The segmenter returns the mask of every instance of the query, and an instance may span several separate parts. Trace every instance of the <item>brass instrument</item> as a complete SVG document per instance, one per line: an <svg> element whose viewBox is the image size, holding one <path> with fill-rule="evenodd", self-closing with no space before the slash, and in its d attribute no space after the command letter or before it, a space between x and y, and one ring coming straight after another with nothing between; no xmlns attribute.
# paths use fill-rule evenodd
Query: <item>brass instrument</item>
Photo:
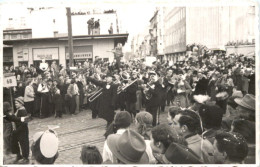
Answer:
<svg viewBox="0 0 260 167"><path fill-rule="evenodd" d="M91 94L91 95L88 99L89 102L92 102L100 96L103 92L102 93L103 88L102 88L100 89L99 89Z"/></svg>
<svg viewBox="0 0 260 167"><path fill-rule="evenodd" d="M152 95L149 91L149 89L154 89L152 88L155 82L158 81L158 76L156 75L152 75L150 76L150 80L146 85L146 87L143 92L144 93L147 100L150 100L152 97Z"/></svg>
<svg viewBox="0 0 260 167"><path fill-rule="evenodd" d="M90 97L88 99L89 102L92 102L100 96L103 92L102 93L103 88L101 88L95 91L93 91L90 93ZM101 80L101 78L99 74L95 73L94 76L95 79L97 80Z"/></svg>
<svg viewBox="0 0 260 167"><path fill-rule="evenodd" d="M149 91L150 88L152 88L153 83L150 82L146 84L146 87L143 91L144 94L146 99L149 100L152 98L152 95Z"/></svg>
<svg viewBox="0 0 260 167"><path fill-rule="evenodd" d="M119 86L117 90L117 94L123 93L121 92L123 91L133 84L138 80L138 78L134 80L128 84L121 86Z"/></svg>

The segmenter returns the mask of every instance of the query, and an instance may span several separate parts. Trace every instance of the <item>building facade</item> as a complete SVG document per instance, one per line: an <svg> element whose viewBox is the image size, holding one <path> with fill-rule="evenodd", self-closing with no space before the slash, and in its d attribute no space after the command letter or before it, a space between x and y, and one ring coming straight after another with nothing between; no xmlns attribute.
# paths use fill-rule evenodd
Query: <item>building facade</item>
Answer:
<svg viewBox="0 0 260 167"><path fill-rule="evenodd" d="M186 46L193 43L205 45L210 49L216 49L225 50L225 46L228 42L233 41L247 40L252 41L254 40L254 26L255 20L254 7L250 6L216 6L214 7L175 7L171 9L167 8L164 19L165 25L165 45L164 49L165 55L167 59L175 61L184 59L186 54Z"/></svg>
<svg viewBox="0 0 260 167"><path fill-rule="evenodd" d="M164 14L165 8L163 7L158 7L155 12L153 16L150 20L150 28L149 32L150 36L150 45L151 49L150 52L150 56L154 56L158 59L162 60L162 59L164 55Z"/></svg>
<svg viewBox="0 0 260 167"><path fill-rule="evenodd" d="M66 67L69 62L68 45L68 37L53 37L51 38L33 38L29 39L9 40L4 40L4 44L8 45L13 47L13 65L18 66L21 64L27 64L28 66L32 64L38 66L40 62L44 59L49 63L55 61L59 64L61 64ZM83 62L87 59L93 61L96 56L105 60L112 61L114 60L114 55L111 51L116 47L119 42L124 45L128 38L128 34L113 34L109 35L84 36L73 36L73 54L74 63Z"/></svg>
<svg viewBox="0 0 260 167"><path fill-rule="evenodd" d="M68 38L66 8L46 8L30 8L24 9L24 16L18 16L15 18L11 16L5 20L3 35L4 45L5 43L4 52L4 65L12 65L17 66L20 64L38 64L43 58L49 61L54 60L61 64L66 65L69 59L68 52L68 45L67 36ZM118 43L122 43L124 45L128 38L128 34L123 34L119 28L121 27L116 12L112 10L106 11L102 11L87 9L72 9L72 14L71 18L72 22L72 26L74 58L75 62L82 61L86 59L94 60L96 55L105 60L113 61L113 53L111 52ZM88 35L88 26L87 22L90 18L94 18L95 21L99 19L100 25L100 32L93 35ZM113 34L109 34L108 30L112 24L113 30Z"/></svg>

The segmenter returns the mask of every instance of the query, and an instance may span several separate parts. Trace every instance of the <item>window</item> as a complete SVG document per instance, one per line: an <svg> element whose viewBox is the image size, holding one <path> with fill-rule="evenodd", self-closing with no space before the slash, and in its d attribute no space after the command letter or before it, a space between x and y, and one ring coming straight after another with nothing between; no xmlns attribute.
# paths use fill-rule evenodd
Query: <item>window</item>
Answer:
<svg viewBox="0 0 260 167"><path fill-rule="evenodd" d="M11 37L11 39L17 39L17 34L12 34Z"/></svg>
<svg viewBox="0 0 260 167"><path fill-rule="evenodd" d="M28 34L24 34L23 33L22 38L28 38Z"/></svg>

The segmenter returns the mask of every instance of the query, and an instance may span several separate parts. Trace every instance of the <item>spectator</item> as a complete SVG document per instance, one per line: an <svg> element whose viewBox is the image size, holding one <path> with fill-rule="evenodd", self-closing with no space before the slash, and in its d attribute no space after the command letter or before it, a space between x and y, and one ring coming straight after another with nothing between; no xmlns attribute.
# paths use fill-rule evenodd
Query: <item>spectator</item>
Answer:
<svg viewBox="0 0 260 167"><path fill-rule="evenodd" d="M96 146L92 146L88 145L89 146L84 145L82 148L81 153L80 159L81 159L83 164L102 164L103 160L102 161L102 157L99 151Z"/></svg>
<svg viewBox="0 0 260 167"><path fill-rule="evenodd" d="M77 87L75 79L72 79L67 91L67 93L70 97L70 104L69 102L70 106L69 104L70 109L69 110L71 115L75 115L76 107L76 96L77 96L79 92L78 91L78 87Z"/></svg>
<svg viewBox="0 0 260 167"><path fill-rule="evenodd" d="M32 164L54 164L55 161L58 157L58 149L59 141L56 132L50 129L44 132L38 132L34 134L33 138L33 142L31 146L32 156Z"/></svg>
<svg viewBox="0 0 260 167"><path fill-rule="evenodd" d="M181 137L179 137L177 133L173 128L166 124L161 124L159 125L158 125L152 129L150 138L151 140L151 145L153 152L153 153L157 153L164 154L167 149L172 142L181 143L179 144L187 145L186 141Z"/></svg>
<svg viewBox="0 0 260 167"><path fill-rule="evenodd" d="M63 107L62 108L63 103L62 96L60 94L60 90L57 88L55 92L53 97L53 101L55 108L55 118L60 117L61 119L62 115L62 111Z"/></svg>
<svg viewBox="0 0 260 167"><path fill-rule="evenodd" d="M33 86L34 82L34 79L29 78L26 83L27 87L26 85L24 99L24 105L26 109L27 113L33 115L34 113L34 102L35 94Z"/></svg>
<svg viewBox="0 0 260 167"><path fill-rule="evenodd" d="M183 136L188 144L188 148L192 150L200 159L200 161L206 164L210 164L214 163L214 151L213 146L207 139L203 139L199 134L200 130L200 119L198 115L193 111L189 110L185 109L187 110L180 111L174 116L172 122L173 122L173 126L176 130L179 135Z"/></svg>
<svg viewBox="0 0 260 167"><path fill-rule="evenodd" d="M153 119L152 115L148 112L144 111L140 111L136 116L136 120L137 132L144 138L146 145L146 152L149 158L149 162L150 164L154 164L156 161L153 155L153 154L150 143L151 130L153 127L152 125Z"/></svg>
<svg viewBox="0 0 260 167"><path fill-rule="evenodd" d="M112 134L122 135L129 127L131 123L131 115L126 111L118 111L120 112L116 113L114 120L110 125L107 130L105 134L105 138L109 138L107 137ZM103 152L102 156L103 158L103 162L108 161L114 162L113 158L114 158L112 153L109 147L108 148L107 139L104 144Z"/></svg>
<svg viewBox="0 0 260 167"><path fill-rule="evenodd" d="M17 85L14 97L16 98L19 97L24 97L25 91L25 87L22 81L18 81L17 84Z"/></svg>
<svg viewBox="0 0 260 167"><path fill-rule="evenodd" d="M222 110L219 106L213 105L202 105L199 110L199 117L200 115L203 130L202 137L204 139L208 139L213 145L215 138L215 136L223 131L221 128L222 117L224 113L223 108ZM222 154L219 154L215 153L214 155L215 163L222 163L224 162L224 158Z"/></svg>
<svg viewBox="0 0 260 167"><path fill-rule="evenodd" d="M47 84L47 80L49 79L46 78L45 77L39 85L37 89L37 91L41 94L41 98L40 113L40 118L44 118L48 117L49 113L49 92L50 90Z"/></svg>
<svg viewBox="0 0 260 167"><path fill-rule="evenodd" d="M28 164L29 162L29 158L28 160L29 154L29 131L28 126L26 122L16 122L15 125L16 125L16 129L13 131L12 138L12 145L14 153L18 154L18 158L20 154L21 155L20 150L21 148L22 154L21 159L16 163L21 164ZM20 97L15 99L15 105L17 110L15 114L18 118L25 117L27 116L27 113L25 108L24 107L24 102L22 97Z"/></svg>
<svg viewBox="0 0 260 167"><path fill-rule="evenodd" d="M156 156L159 162L161 162L161 164L200 164L202 163L196 155L196 154L193 153L193 151L183 145L173 142L173 144L172 142L166 151L165 154L158 155Z"/></svg>
<svg viewBox="0 0 260 167"><path fill-rule="evenodd" d="M112 161L113 164L146 164L150 161L149 160L147 153L145 152L146 148L146 144L141 135L131 130L126 130L122 135L114 134L110 135L107 140L108 147L109 147L114 157Z"/></svg>
<svg viewBox="0 0 260 167"><path fill-rule="evenodd" d="M246 141L242 135L238 133L224 132L221 133L216 135L216 139L214 143L214 146L217 151L218 149L218 152L225 153L226 156L224 164L242 164L248 153L248 147Z"/></svg>
<svg viewBox="0 0 260 167"><path fill-rule="evenodd" d="M15 129L15 127L13 127L12 122L27 122L31 119L28 116L24 117L18 117L13 114L13 110L9 102L4 102L3 104L3 108L4 116L3 114L4 119L3 128L3 133L4 149L4 153L5 155L10 154L14 150L12 147L11 140L12 142L12 137L13 129ZM15 161L17 162L23 157L19 154L21 153L16 151L18 150L15 150L17 155Z"/></svg>
<svg viewBox="0 0 260 167"><path fill-rule="evenodd" d="M245 160L245 163L248 164L255 164L256 151L255 148L255 132L256 134L255 127L255 123L251 121L240 119L236 119L238 120L234 120L231 127L231 132L236 132L242 135L246 140L248 147L248 154Z"/></svg>

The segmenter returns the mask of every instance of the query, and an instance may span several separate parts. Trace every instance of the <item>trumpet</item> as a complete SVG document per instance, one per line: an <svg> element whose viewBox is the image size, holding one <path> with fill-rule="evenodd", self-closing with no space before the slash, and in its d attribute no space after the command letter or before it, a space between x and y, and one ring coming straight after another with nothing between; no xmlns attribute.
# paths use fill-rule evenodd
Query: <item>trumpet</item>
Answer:
<svg viewBox="0 0 260 167"><path fill-rule="evenodd" d="M100 96L103 92L102 93L103 88L100 89L93 93L92 94L88 99L89 102L92 102Z"/></svg>

